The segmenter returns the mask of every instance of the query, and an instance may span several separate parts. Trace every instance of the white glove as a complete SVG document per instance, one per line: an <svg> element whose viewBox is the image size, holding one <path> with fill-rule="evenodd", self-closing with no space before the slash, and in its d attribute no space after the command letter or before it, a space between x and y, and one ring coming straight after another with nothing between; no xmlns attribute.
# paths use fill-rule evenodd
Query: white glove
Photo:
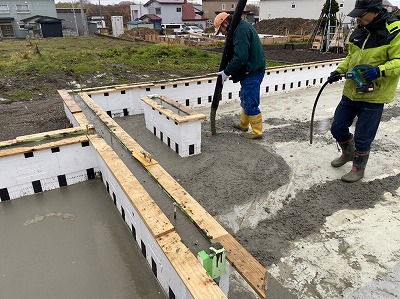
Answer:
<svg viewBox="0 0 400 299"><path fill-rule="evenodd" d="M219 75L222 77L222 84L224 84L224 83L228 78L229 76L225 74L225 72L223 71L221 71L216 74Z"/></svg>

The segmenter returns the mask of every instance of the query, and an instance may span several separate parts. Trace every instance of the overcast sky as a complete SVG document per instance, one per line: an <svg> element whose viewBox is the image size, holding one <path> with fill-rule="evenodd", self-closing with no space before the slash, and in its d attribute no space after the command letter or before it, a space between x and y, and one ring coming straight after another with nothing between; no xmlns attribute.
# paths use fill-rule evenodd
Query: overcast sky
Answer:
<svg viewBox="0 0 400 299"><path fill-rule="evenodd" d="M400 0L389 0L390 2L390 4L391 2L393 6L394 5L400 7Z"/></svg>

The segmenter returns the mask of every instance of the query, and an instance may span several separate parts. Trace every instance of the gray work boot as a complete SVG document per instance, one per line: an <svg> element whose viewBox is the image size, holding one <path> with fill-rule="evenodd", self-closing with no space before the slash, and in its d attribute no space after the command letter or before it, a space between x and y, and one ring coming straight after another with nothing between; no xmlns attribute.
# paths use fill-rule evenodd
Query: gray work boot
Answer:
<svg viewBox="0 0 400 299"><path fill-rule="evenodd" d="M342 176L341 180L345 182L352 183L357 181L363 178L364 177L364 173L369 156L369 151L367 152L358 152L356 151L353 161L353 166L350 172Z"/></svg>
<svg viewBox="0 0 400 299"><path fill-rule="evenodd" d="M350 140L343 142L338 142L338 143L342 150L342 155L338 158L337 158L332 161L331 162L331 166L336 167L340 167L347 163L348 162L353 160L355 153L355 146L353 136L352 136Z"/></svg>

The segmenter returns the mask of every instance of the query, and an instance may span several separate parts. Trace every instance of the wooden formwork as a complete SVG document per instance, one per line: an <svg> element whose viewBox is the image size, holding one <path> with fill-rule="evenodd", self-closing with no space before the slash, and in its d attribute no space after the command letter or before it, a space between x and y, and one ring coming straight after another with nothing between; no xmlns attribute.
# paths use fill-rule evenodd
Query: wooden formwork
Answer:
<svg viewBox="0 0 400 299"><path fill-rule="evenodd" d="M144 38L145 41L157 43L162 43L162 42L174 44L189 45L212 45L222 41L205 36L194 34L190 34L179 36L172 37L152 34L153 35L145 35Z"/></svg>
<svg viewBox="0 0 400 299"><path fill-rule="evenodd" d="M135 158L146 168L149 174L169 196L185 213L191 220L211 242L219 242L225 248L227 259L235 270L236 270L260 298L266 299L265 290L268 287L264 279L266 274L266 269L231 235L199 204L197 200L190 195L172 176L153 159L147 159L147 153L140 145L97 105L86 92L82 92L78 95L97 116L105 124L109 127L110 131L131 154ZM66 94L62 92L59 94Z"/></svg>

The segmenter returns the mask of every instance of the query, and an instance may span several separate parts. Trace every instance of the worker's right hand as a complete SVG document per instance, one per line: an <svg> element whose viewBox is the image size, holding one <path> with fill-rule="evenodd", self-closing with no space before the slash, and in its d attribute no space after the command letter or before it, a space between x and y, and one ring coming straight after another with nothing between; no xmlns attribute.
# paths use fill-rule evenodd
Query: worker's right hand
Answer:
<svg viewBox="0 0 400 299"><path fill-rule="evenodd" d="M331 84L334 82L339 81L342 77L342 76L339 72L335 70L336 71L331 72L329 77L328 77L327 81Z"/></svg>
<svg viewBox="0 0 400 299"><path fill-rule="evenodd" d="M225 74L225 72L223 71L221 71L216 74L219 75L220 75L222 79L222 84L224 84L224 83L228 78L229 76Z"/></svg>

